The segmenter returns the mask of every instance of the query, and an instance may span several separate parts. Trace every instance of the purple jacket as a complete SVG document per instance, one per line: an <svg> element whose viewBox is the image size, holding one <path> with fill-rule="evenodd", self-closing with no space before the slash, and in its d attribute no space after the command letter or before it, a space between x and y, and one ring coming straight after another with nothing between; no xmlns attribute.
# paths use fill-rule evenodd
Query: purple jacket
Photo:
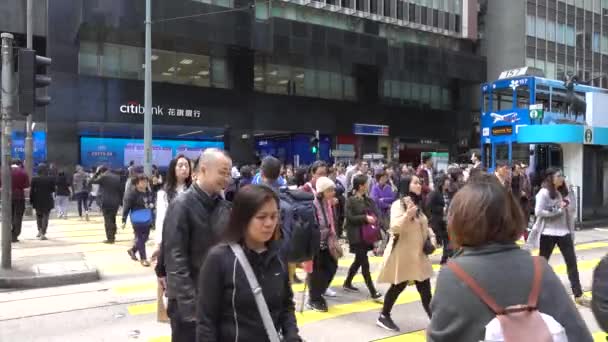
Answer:
<svg viewBox="0 0 608 342"><path fill-rule="evenodd" d="M370 197L374 200L377 206L383 214L386 214L395 200L396 196L392 189L391 185L387 183L383 186L377 183L372 186L371 194Z"/></svg>

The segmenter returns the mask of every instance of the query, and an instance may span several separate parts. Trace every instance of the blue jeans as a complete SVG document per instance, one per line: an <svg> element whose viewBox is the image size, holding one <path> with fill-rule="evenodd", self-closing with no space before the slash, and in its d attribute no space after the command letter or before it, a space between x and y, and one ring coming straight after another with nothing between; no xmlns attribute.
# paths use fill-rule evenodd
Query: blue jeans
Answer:
<svg viewBox="0 0 608 342"><path fill-rule="evenodd" d="M69 196L65 196L57 195L55 199L56 199L56 207L58 214L58 216L67 216L67 211L69 200Z"/></svg>
<svg viewBox="0 0 608 342"><path fill-rule="evenodd" d="M85 212L88 212L88 192L84 191L85 192L80 192L75 195L77 201L78 207L78 213L81 218L82 216L83 207Z"/></svg>

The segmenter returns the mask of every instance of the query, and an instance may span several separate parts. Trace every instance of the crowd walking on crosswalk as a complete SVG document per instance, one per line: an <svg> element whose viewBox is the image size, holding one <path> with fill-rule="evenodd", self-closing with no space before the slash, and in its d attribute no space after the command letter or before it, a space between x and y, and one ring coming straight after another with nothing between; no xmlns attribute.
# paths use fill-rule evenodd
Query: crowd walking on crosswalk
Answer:
<svg viewBox="0 0 608 342"><path fill-rule="evenodd" d="M170 321L172 341L302 341L298 327L296 308L324 313L332 312L332 298L345 293L381 303L375 325L394 333L402 329L395 323L393 309L407 286L415 286L429 321L427 341L594 341L576 306L591 307L603 330L608 320L608 264L606 257L598 266L593 279L593 298L584 293L578 269L575 245L575 201L560 170L549 169L534 183L524 165L498 162L494 174L487 174L474 154L469 166L450 165L445 171L436 171L431 156L424 156L419 168L361 160L350 165L315 162L310 167L285 165L276 157L266 156L259 165L235 166L226 151L209 148L193 161L182 155L176 156L163 173L157 168L147 177L134 163L125 172L127 177L102 165L89 174L79 165L73 175L40 164L30 182L19 161L13 161L13 241L18 241L27 191L36 214L39 239L46 240L48 221L54 208L61 219L69 217L67 201L76 200L78 217L88 222L93 200L103 213L107 245L116 243L118 210L124 230L128 225L133 231L133 244L125 256L147 267L154 263L162 306ZM556 245L563 256L574 301L548 263ZM335 277L345 253L354 256L344 278ZM434 292L430 283L435 273L430 256L442 254ZM383 259L378 273L371 274L370 254ZM304 281L302 303L297 301L291 285ZM150 255L145 247L153 228L155 246ZM356 286L360 270L367 292ZM385 294L378 291L379 284L387 284ZM539 257L531 257L531 249L539 249Z"/></svg>

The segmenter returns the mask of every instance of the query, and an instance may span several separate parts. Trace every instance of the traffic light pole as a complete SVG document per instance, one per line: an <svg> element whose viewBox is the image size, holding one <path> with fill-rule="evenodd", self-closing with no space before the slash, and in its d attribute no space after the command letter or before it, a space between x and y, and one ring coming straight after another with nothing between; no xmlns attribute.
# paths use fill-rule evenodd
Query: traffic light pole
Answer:
<svg viewBox="0 0 608 342"><path fill-rule="evenodd" d="M3 269L11 269L12 217L11 188L10 160L11 156L11 116L13 113L13 98L15 94L13 82L13 35L9 33L0 34L1 42L0 56L2 65L1 90L1 105L0 109L2 129L1 164L1 173L2 187L1 191L2 239L2 256L1 265Z"/></svg>
<svg viewBox="0 0 608 342"><path fill-rule="evenodd" d="M25 161L24 159L25 170L30 178L33 176L33 128L33 113L28 113L26 118L25 137ZM33 20L32 15L33 7L32 0L27 0L26 21L27 49L33 49ZM32 209L28 202L25 213L28 216L32 215Z"/></svg>
<svg viewBox="0 0 608 342"><path fill-rule="evenodd" d="M152 91L151 87L152 83L151 48L151 0L146 0L145 38L145 92L144 105L145 109L144 118L144 171L146 175L151 176L152 154Z"/></svg>

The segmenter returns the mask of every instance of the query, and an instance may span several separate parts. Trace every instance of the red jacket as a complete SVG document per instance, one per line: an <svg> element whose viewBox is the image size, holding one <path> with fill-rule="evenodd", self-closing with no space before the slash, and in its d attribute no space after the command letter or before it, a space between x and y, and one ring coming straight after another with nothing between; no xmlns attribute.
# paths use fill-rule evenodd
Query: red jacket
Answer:
<svg viewBox="0 0 608 342"><path fill-rule="evenodd" d="M422 196L425 198L431 191L430 184L429 175L427 171L423 166L424 165L420 165L417 171L417 177L420 179L422 187Z"/></svg>
<svg viewBox="0 0 608 342"><path fill-rule="evenodd" d="M12 200L25 200L25 194L24 189L29 188L30 186L30 181L29 177L25 171L20 167L15 166L11 166L11 170ZM1 178L0 180L0 187L1 185Z"/></svg>

